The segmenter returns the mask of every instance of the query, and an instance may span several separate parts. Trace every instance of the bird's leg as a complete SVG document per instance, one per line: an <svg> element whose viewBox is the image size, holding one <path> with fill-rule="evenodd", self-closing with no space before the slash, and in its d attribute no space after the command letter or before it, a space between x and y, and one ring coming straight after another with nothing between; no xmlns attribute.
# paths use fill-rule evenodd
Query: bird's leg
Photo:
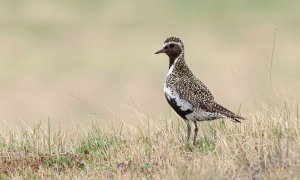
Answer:
<svg viewBox="0 0 300 180"><path fill-rule="evenodd" d="M197 135L198 133L198 128L197 123L198 122L194 121L195 126L194 133L193 145L195 146L196 142Z"/></svg>
<svg viewBox="0 0 300 180"><path fill-rule="evenodd" d="M187 144L190 138L191 129L191 125L190 125L189 121L186 121L187 125Z"/></svg>

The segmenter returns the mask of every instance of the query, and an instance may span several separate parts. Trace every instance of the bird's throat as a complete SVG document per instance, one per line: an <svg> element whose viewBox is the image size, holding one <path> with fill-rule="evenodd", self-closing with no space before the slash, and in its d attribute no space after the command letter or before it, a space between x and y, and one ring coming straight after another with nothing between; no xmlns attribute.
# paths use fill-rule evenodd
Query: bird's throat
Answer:
<svg viewBox="0 0 300 180"><path fill-rule="evenodd" d="M174 63L176 63L178 59L183 59L179 57L184 55L183 54L182 52L181 54L179 54L175 56L169 56L169 70L173 64L174 66Z"/></svg>
<svg viewBox="0 0 300 180"><path fill-rule="evenodd" d="M170 57L169 60L169 70L174 63L176 59L176 57Z"/></svg>

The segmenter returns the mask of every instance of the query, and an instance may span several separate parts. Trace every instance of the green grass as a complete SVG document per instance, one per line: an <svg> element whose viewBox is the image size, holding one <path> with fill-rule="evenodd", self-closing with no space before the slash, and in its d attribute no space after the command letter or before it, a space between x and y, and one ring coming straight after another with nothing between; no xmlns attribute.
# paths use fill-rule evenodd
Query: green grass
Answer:
<svg viewBox="0 0 300 180"><path fill-rule="evenodd" d="M1 134L0 139L1 158L0 173L1 178L92 178L160 178L183 179L250 178L261 178L266 179L281 178L293 179L300 176L300 127L294 107L289 108L285 107L262 109L240 124L224 120L200 123L200 135L195 146L185 143L185 130L184 123L179 123L173 118L165 118L161 124L155 124L158 128L153 128L150 124L155 122L150 119L142 126L137 133L127 132L120 127L116 127L112 130L104 132L100 124L94 124L90 131L84 134L78 133L68 135L62 130L54 130L49 126L43 129L40 123L32 129L27 129L12 131L8 134Z"/></svg>

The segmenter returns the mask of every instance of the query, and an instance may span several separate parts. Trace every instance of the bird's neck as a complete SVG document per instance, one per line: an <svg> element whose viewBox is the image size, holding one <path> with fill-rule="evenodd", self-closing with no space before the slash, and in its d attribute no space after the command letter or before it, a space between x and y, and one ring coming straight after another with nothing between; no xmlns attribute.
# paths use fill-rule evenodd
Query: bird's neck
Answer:
<svg viewBox="0 0 300 180"><path fill-rule="evenodd" d="M176 59L177 58L171 57L169 59L169 70L174 63Z"/></svg>
<svg viewBox="0 0 300 180"><path fill-rule="evenodd" d="M179 56L173 59L170 56L169 63L169 68L168 75L172 74L170 73L177 74L175 75L181 77L184 76L189 77L193 76L193 74L192 72L186 64L184 58L184 53L181 53Z"/></svg>
<svg viewBox="0 0 300 180"><path fill-rule="evenodd" d="M180 62L184 63L184 53L183 52L178 55L176 56L169 56L169 69L173 66L171 65L175 65L177 63L181 63L178 61L182 61Z"/></svg>

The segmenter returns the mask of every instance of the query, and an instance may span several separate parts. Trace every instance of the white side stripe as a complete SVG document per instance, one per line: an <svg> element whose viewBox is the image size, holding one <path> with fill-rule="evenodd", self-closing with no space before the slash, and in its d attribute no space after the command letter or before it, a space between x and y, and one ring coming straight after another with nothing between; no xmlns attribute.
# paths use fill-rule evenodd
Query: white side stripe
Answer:
<svg viewBox="0 0 300 180"><path fill-rule="evenodd" d="M178 107L181 107L179 108L183 111L190 110L194 109L193 108L192 104L191 104L187 101L183 99L181 99L176 91L173 91L173 94L172 92L166 85L165 83L164 88L164 92L166 96L169 100L174 99L175 99L175 101Z"/></svg>

